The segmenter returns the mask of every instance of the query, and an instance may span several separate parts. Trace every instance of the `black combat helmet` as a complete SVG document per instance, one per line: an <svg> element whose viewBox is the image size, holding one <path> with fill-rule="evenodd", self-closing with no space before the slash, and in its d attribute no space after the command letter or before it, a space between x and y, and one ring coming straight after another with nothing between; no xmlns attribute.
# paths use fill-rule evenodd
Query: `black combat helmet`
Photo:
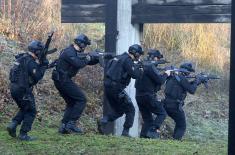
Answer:
<svg viewBox="0 0 235 155"><path fill-rule="evenodd" d="M78 45L79 47L83 49L84 48L88 45L91 45L91 42L87 36L83 34L79 34L74 40L74 43Z"/></svg>
<svg viewBox="0 0 235 155"><path fill-rule="evenodd" d="M33 41L29 43L28 48L29 51L33 53L37 56L39 55L39 54L44 48L45 47L43 43L37 40L33 40Z"/></svg>
<svg viewBox="0 0 235 155"><path fill-rule="evenodd" d="M163 56L160 52L159 50L154 49L150 49L148 52L148 57L152 59L154 59L156 57L160 59L164 57Z"/></svg>
<svg viewBox="0 0 235 155"><path fill-rule="evenodd" d="M192 63L188 62L186 63L184 63L180 65L180 69L181 68L185 69L190 72L195 72L195 69L194 71Z"/></svg>
<svg viewBox="0 0 235 155"><path fill-rule="evenodd" d="M138 59L140 55L143 55L144 53L141 46L137 44L133 44L135 45L131 45L129 48L128 52L133 55L134 55L134 57Z"/></svg>

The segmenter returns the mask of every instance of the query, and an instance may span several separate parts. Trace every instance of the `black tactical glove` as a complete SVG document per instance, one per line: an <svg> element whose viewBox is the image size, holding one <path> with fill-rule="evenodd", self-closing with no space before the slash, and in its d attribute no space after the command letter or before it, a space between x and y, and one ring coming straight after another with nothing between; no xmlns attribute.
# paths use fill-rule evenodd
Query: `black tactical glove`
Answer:
<svg viewBox="0 0 235 155"><path fill-rule="evenodd" d="M48 66L49 62L47 59L43 59L43 60L40 65L43 66Z"/></svg>
<svg viewBox="0 0 235 155"><path fill-rule="evenodd" d="M110 53L105 53L104 58L105 59L110 59L114 58L114 54Z"/></svg>
<svg viewBox="0 0 235 155"><path fill-rule="evenodd" d="M58 59L55 60L49 64L48 64L47 68L48 66L48 69L52 68L56 66L58 62Z"/></svg>
<svg viewBox="0 0 235 155"><path fill-rule="evenodd" d="M89 56L91 56L91 59L94 60L99 60L100 56L98 52L89 52Z"/></svg>
<svg viewBox="0 0 235 155"><path fill-rule="evenodd" d="M194 81L198 86L199 84L200 86L201 82L200 78L196 78Z"/></svg>
<svg viewBox="0 0 235 155"><path fill-rule="evenodd" d="M206 80L203 76L199 75L197 75L195 81L197 85L199 85L206 82Z"/></svg>

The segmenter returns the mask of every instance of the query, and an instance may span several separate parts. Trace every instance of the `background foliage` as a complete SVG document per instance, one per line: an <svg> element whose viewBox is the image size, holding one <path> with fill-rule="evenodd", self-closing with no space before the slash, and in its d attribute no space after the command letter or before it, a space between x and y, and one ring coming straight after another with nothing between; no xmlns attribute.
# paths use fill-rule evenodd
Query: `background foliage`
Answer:
<svg viewBox="0 0 235 155"><path fill-rule="evenodd" d="M199 72L203 71L213 73L219 75L222 79L211 82L208 90L201 86L195 95L188 95L186 102L185 109L187 117L187 132L185 138L190 141L200 142L213 141L221 141L224 148L227 138L228 102L228 97L230 46L230 24L146 24L144 28L144 34L143 45L147 51L148 48L156 48L163 52L164 57L171 62L171 64L178 65L182 62L191 61L195 64L195 68ZM52 30L56 31L51 47L56 47L60 50L72 43L74 37L80 33L85 33L93 40L92 45L88 50L93 50L97 48L104 50L104 24L60 24L60 0L34 0L30 1L20 0L14 0L12 4L12 10L1 11L0 18L0 125L3 128L15 112L17 108L10 95L8 87L9 85L8 74L15 55L22 52L27 48L27 44L33 39L45 41L48 33ZM102 110L102 101L103 69L99 66L87 67L80 72L75 78L76 82L80 84L86 92L88 100L87 106L79 125L89 133L96 133L96 119L101 116ZM40 127L47 127L56 129L62 116L63 111L65 104L63 100L59 95L51 79L51 70L48 70L43 80L34 89L38 111L36 122L40 124ZM162 128L162 138L169 138L173 130L173 120L167 119ZM56 59L60 52L50 55L50 60ZM160 97L162 98L162 91Z"/></svg>

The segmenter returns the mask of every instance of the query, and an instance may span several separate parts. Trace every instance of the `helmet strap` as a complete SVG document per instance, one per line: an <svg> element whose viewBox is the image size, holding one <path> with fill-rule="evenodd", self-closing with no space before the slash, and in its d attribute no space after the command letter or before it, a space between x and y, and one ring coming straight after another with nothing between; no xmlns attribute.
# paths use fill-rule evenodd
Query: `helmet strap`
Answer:
<svg viewBox="0 0 235 155"><path fill-rule="evenodd" d="M85 49L86 45L85 43L79 43L78 45L81 49Z"/></svg>
<svg viewBox="0 0 235 155"><path fill-rule="evenodd" d="M37 55L34 53L29 51L28 54L32 56L34 59L38 59Z"/></svg>
<svg viewBox="0 0 235 155"><path fill-rule="evenodd" d="M134 56L137 61L140 57L140 54L139 53L135 53Z"/></svg>
<svg viewBox="0 0 235 155"><path fill-rule="evenodd" d="M74 44L74 47L77 51L82 52L85 50L78 45L79 44Z"/></svg>

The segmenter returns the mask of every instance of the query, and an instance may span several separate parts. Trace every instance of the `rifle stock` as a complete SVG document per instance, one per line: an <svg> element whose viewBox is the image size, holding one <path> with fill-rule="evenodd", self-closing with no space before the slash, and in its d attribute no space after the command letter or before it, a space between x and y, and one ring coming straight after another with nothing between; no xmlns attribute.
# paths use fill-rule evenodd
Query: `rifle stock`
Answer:
<svg viewBox="0 0 235 155"><path fill-rule="evenodd" d="M47 54L51 54L57 51L57 49L56 48L49 50L49 47L54 33L53 30L48 36L47 40L45 44L45 46L39 57L39 62L42 63L43 63L43 60L46 59Z"/></svg>
<svg viewBox="0 0 235 155"><path fill-rule="evenodd" d="M168 67L160 68L156 68L159 69L161 71L165 71L170 70L172 73L173 74L181 72L182 73L191 73L189 71L183 68L178 68L174 66L166 66Z"/></svg>

